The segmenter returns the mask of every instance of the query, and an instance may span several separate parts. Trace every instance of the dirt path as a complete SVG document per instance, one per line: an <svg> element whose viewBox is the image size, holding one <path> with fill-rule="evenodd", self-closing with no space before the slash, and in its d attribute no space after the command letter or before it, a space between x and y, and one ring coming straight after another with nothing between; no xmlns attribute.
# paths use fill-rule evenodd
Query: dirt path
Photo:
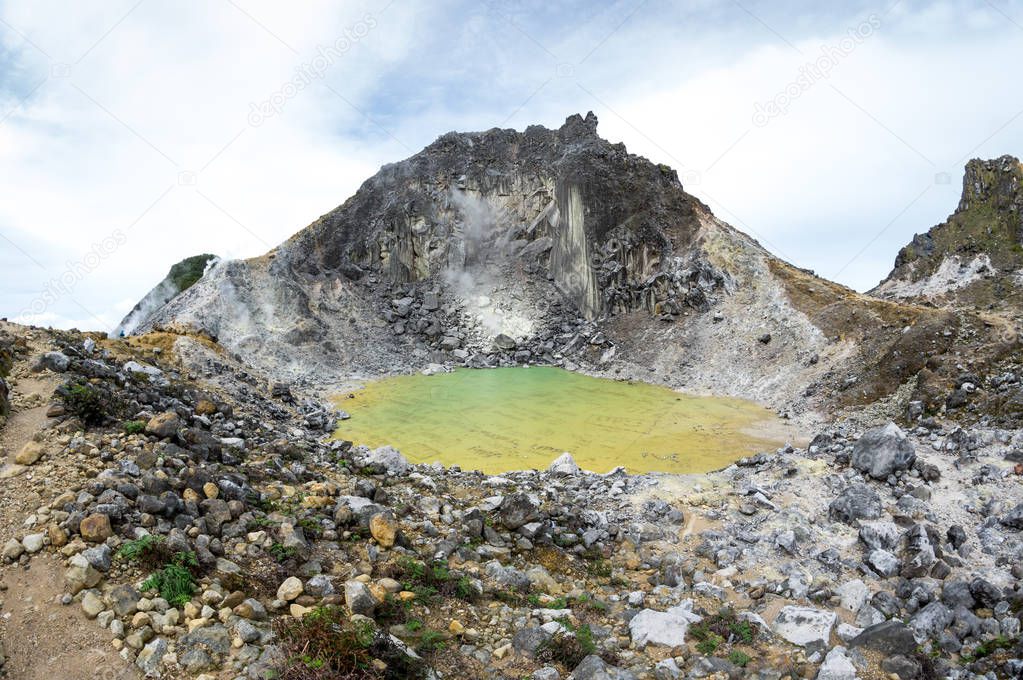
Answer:
<svg viewBox="0 0 1023 680"><path fill-rule="evenodd" d="M33 557L26 568L16 563L0 568L0 586L3 590L0 612L0 639L7 662L3 667L6 676L16 680L126 680L139 677L112 648L109 635L96 623L86 619L79 604L62 605L64 568L59 556L45 552ZM51 373L33 374L28 371L28 363L46 349L30 341L31 353L16 364L12 373L12 415L0 432L0 458L9 465L21 447L48 424L46 413L53 390L61 381ZM46 501L21 476L0 480L0 544L22 535L24 520Z"/></svg>
<svg viewBox="0 0 1023 680"><path fill-rule="evenodd" d="M8 660L4 668L10 678L20 680L126 680L138 677L111 647L109 637L95 622L86 620L79 604L61 605L63 566L55 556L41 553L32 559L28 569L13 564L2 571L3 581L7 588L3 609L2 639Z"/></svg>

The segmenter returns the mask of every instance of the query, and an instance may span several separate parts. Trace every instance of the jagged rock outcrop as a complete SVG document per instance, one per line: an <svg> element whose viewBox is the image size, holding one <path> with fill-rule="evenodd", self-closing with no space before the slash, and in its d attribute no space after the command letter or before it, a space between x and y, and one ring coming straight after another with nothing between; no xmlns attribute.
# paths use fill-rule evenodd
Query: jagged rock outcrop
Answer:
<svg viewBox="0 0 1023 680"><path fill-rule="evenodd" d="M992 160L970 160L965 169L962 197L956 211L943 223L922 234L916 234L910 243L900 250L891 273L871 294L890 299L923 300L945 305L965 305L985 309L1002 309L1018 306L1023 298L1023 165L1018 158L1008 155Z"/></svg>
<svg viewBox="0 0 1023 680"><path fill-rule="evenodd" d="M234 351L258 361L268 355L299 373L334 376L355 371L384 372L418 348L425 359L439 352L469 357L495 349L533 360L586 350L597 357L613 356L615 343L592 323L635 312L667 320L705 312L742 281L759 277L769 256L757 243L714 218L707 207L684 191L674 170L631 154L596 135L596 116L571 116L557 131L534 125L522 131L495 129L478 133L448 133L408 160L385 166L344 203L260 259L218 264L195 288L179 295L139 328L187 328L207 333Z"/></svg>
<svg viewBox="0 0 1023 680"><path fill-rule="evenodd" d="M216 264L195 284L156 310L136 331L159 329L207 335L251 365L279 378L333 384L344 378L392 374L438 362L475 367L534 362L573 367L753 399L797 412L825 402L853 406L886 398L927 370L921 389L940 394L955 378L955 361L942 359L965 333L985 343L985 322L941 310L866 297L775 258L752 239L716 218L704 204L685 192L673 169L634 155L598 136L596 116L572 116L557 130L532 125L524 131L495 129L474 133L448 133L409 159L385 166L344 203L262 257ZM919 398L931 411L939 397Z"/></svg>
<svg viewBox="0 0 1023 680"><path fill-rule="evenodd" d="M202 254L187 258L173 265L165 278L144 296L125 317L114 331L113 335L127 335L133 333L135 329L147 322L154 313L179 294L194 285L204 274L212 263L219 259L213 254Z"/></svg>

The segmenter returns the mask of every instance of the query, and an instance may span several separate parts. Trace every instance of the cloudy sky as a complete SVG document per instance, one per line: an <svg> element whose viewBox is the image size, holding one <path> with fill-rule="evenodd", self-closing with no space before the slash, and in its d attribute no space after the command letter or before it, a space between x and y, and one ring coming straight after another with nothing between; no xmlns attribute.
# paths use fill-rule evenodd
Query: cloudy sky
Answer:
<svg viewBox="0 0 1023 680"><path fill-rule="evenodd" d="M1023 0L844 2L729 0L390 0L281 3L269 0L0 0L0 315L64 327L109 329L179 258L206 251L233 258L259 255L346 199L379 165L409 156L446 131L560 124L569 113L595 111L602 135L678 170L684 185L724 218L788 261L863 291L886 275L899 247L949 214L958 202L963 164L971 157L1023 156Z"/></svg>

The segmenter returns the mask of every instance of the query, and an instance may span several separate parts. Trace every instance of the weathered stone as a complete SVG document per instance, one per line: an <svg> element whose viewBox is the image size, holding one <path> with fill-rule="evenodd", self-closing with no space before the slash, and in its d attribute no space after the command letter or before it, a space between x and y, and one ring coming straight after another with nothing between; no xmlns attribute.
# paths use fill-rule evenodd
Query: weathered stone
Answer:
<svg viewBox="0 0 1023 680"><path fill-rule="evenodd" d="M84 556L80 554L75 554L70 560L70 565L65 574L65 588L73 595L79 592L84 588L91 588L98 584L102 578L102 576L99 571L92 567Z"/></svg>
<svg viewBox="0 0 1023 680"><path fill-rule="evenodd" d="M856 668L847 655L844 647L836 646L829 651L818 671L817 680L857 680L857 673Z"/></svg>
<svg viewBox="0 0 1023 680"><path fill-rule="evenodd" d="M139 593L131 585L123 584L113 588L106 596L107 601L117 616L122 617L133 615L138 609Z"/></svg>
<svg viewBox="0 0 1023 680"><path fill-rule="evenodd" d="M660 645L671 647L683 645L690 624L699 622L703 619L692 611L693 601L687 600L678 605L663 612L648 609L644 609L633 617L628 624L633 643L639 648L643 648L648 644Z"/></svg>
<svg viewBox="0 0 1023 680"><path fill-rule="evenodd" d="M173 412L165 412L155 416L148 421L145 430L147 434L162 438L169 438L175 436L179 430L184 426L179 416Z"/></svg>
<svg viewBox="0 0 1023 680"><path fill-rule="evenodd" d="M893 423L888 423L886 426L872 429L865 433L856 443L851 454L850 464L855 468L875 479L885 479L891 474L896 471L909 469L915 461L916 455L912 444L901 429Z"/></svg>
<svg viewBox="0 0 1023 680"><path fill-rule="evenodd" d="M294 600L304 593L304 587L302 582L298 577L291 576L286 579L279 587L277 591L277 598L287 602Z"/></svg>
<svg viewBox="0 0 1023 680"><path fill-rule="evenodd" d="M364 451L359 458L359 462L365 466L370 466L383 469L389 476L398 476L406 474L409 470L409 464L406 458L397 450L389 446L383 446L376 449Z"/></svg>
<svg viewBox="0 0 1023 680"><path fill-rule="evenodd" d="M570 453L564 452L549 465L548 471L555 474L566 475L574 475L579 473L581 470Z"/></svg>
<svg viewBox="0 0 1023 680"><path fill-rule="evenodd" d="M861 519L877 519L881 513L881 506L880 499L875 491L865 484L851 484L829 505L829 516L834 520L851 524Z"/></svg>
<svg viewBox="0 0 1023 680"><path fill-rule="evenodd" d="M166 639L162 637L156 637L147 643L139 653L135 662L138 667L146 677L160 677L160 672L162 661L168 650L168 643Z"/></svg>
<svg viewBox="0 0 1023 680"><path fill-rule="evenodd" d="M26 552L30 554L38 553L44 546L45 533L35 533L26 535L22 540L22 544Z"/></svg>
<svg viewBox="0 0 1023 680"><path fill-rule="evenodd" d="M528 523L540 519L538 502L525 493L516 493L505 496L497 512L497 519L506 529L514 530Z"/></svg>
<svg viewBox="0 0 1023 680"><path fill-rule="evenodd" d="M90 590L85 593L82 599L81 606L87 618L92 619L96 618L106 607L103 601L94 591Z"/></svg>
<svg viewBox="0 0 1023 680"><path fill-rule="evenodd" d="M266 609L259 601L253 598L247 598L234 608L234 613L238 616L245 619L260 621L266 620L268 616Z"/></svg>
<svg viewBox="0 0 1023 680"><path fill-rule="evenodd" d="M27 466L35 464L42 456L45 450L41 442L29 441L17 453L14 458L14 462L19 465L25 465Z"/></svg>
<svg viewBox="0 0 1023 680"><path fill-rule="evenodd" d="M398 524L392 513L388 512L374 514L370 519L369 527L371 534L380 546L384 548L391 548L395 543L398 532Z"/></svg>
<svg viewBox="0 0 1023 680"><path fill-rule="evenodd" d="M104 541L112 535L112 530L109 516L102 513L95 513L86 517L81 521L79 530L83 539L90 542L99 543Z"/></svg>
<svg viewBox="0 0 1023 680"><path fill-rule="evenodd" d="M350 613L371 616L377 605L377 601L371 593L367 585L359 581L350 580L345 583L344 589L346 605Z"/></svg>
<svg viewBox="0 0 1023 680"><path fill-rule="evenodd" d="M818 641L827 644L830 638L831 632L837 621L837 615L833 612L806 607L790 605L782 608L774 621L772 629L776 634L794 644L804 646Z"/></svg>

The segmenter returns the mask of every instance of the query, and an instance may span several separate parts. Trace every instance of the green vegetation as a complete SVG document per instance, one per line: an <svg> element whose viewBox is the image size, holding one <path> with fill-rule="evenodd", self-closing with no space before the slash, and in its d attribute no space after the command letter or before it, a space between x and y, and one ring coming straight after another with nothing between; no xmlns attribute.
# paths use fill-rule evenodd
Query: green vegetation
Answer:
<svg viewBox="0 0 1023 680"><path fill-rule="evenodd" d="M67 411L77 417L87 426L102 425L111 414L112 406L110 399L95 387L87 383L73 383L65 386L60 392L64 406Z"/></svg>
<svg viewBox="0 0 1023 680"><path fill-rule="evenodd" d="M202 276L209 261L217 257L211 254L203 254L190 257L173 265L168 275L168 277L179 293L189 288L197 282Z"/></svg>
<svg viewBox="0 0 1023 680"><path fill-rule="evenodd" d="M599 557L586 564L586 573L593 577L600 579L610 579L612 571L610 561L602 557Z"/></svg>
<svg viewBox="0 0 1023 680"><path fill-rule="evenodd" d="M434 562L429 564L404 556L396 565L397 574L396 579L402 582L405 589L416 593L416 599L428 604L438 596L455 598L471 602L478 596L468 576L452 573L444 562Z"/></svg>
<svg viewBox="0 0 1023 680"><path fill-rule="evenodd" d="M537 660L543 663L559 663L567 669L573 669L586 657L598 653L598 648L593 639L593 632L588 624L573 626L568 618L557 619L566 630L558 633L540 645L536 653ZM613 663L615 659L604 659Z"/></svg>
<svg viewBox="0 0 1023 680"><path fill-rule="evenodd" d="M283 563L293 558L297 555L297 549L290 546L284 546L282 543L276 542L269 549L270 554L278 563Z"/></svg>
<svg viewBox="0 0 1023 680"><path fill-rule="evenodd" d="M972 653L965 653L961 655L961 660L965 663L969 663L991 655L1000 650L1010 649L1016 644L1017 640L1001 635L997 636L997 637L984 641L975 648Z"/></svg>
<svg viewBox="0 0 1023 680"><path fill-rule="evenodd" d="M735 665L741 667L745 667L751 660L750 656L740 650L732 650L728 656L728 660Z"/></svg>
<svg viewBox="0 0 1023 680"><path fill-rule="evenodd" d="M721 637L715 634L711 633L697 643L696 647L697 651L704 655L713 655L723 641Z"/></svg>
<svg viewBox="0 0 1023 680"><path fill-rule="evenodd" d="M752 658L744 651L734 648L736 644L752 645L758 632L756 624L743 620L739 620L730 608L722 608L718 613L705 617L703 621L690 626L688 633L689 637L696 641L696 651L704 656L723 655L733 664L744 668ZM723 654L727 643L729 650L727 654Z"/></svg>
<svg viewBox="0 0 1023 680"><path fill-rule="evenodd" d="M146 579L141 586L143 590L158 590L161 597L174 606L181 606L187 603L195 592L196 586L190 567L194 567L198 564L194 553L188 552L178 552L172 561Z"/></svg>
<svg viewBox="0 0 1023 680"><path fill-rule="evenodd" d="M278 680L400 680L422 678L426 670L421 662L407 656L389 643L386 636L381 636L372 622L366 621L352 623L342 607L329 606L316 608L300 619L281 617L274 621L274 630L283 656L276 668ZM432 649L439 649L442 644L436 632L430 635L423 634ZM379 658L384 664L374 663Z"/></svg>
<svg viewBox="0 0 1023 680"><path fill-rule="evenodd" d="M144 421L138 420L130 420L122 423L122 428L125 434L132 435L141 433L145 430L146 424Z"/></svg>
<svg viewBox="0 0 1023 680"><path fill-rule="evenodd" d="M416 652L424 656L431 654L442 649L446 646L446 637L443 633L433 630L427 629L423 631L416 648Z"/></svg>
<svg viewBox="0 0 1023 680"><path fill-rule="evenodd" d="M127 541L120 546L114 556L120 560L135 562L153 557L161 547L165 537L157 535L146 535L138 539Z"/></svg>
<svg viewBox="0 0 1023 680"><path fill-rule="evenodd" d="M279 618L275 623L275 630L285 659L277 668L280 680L309 680L313 678L321 678L341 680L374 680L385 677L373 665L374 657L370 650L374 642L375 636L372 624L352 625L339 607L319 607L300 619Z"/></svg>
<svg viewBox="0 0 1023 680"><path fill-rule="evenodd" d="M322 535L323 531L322 525L316 519L307 517L298 520L297 525L301 527L304 533L308 538L317 539Z"/></svg>

